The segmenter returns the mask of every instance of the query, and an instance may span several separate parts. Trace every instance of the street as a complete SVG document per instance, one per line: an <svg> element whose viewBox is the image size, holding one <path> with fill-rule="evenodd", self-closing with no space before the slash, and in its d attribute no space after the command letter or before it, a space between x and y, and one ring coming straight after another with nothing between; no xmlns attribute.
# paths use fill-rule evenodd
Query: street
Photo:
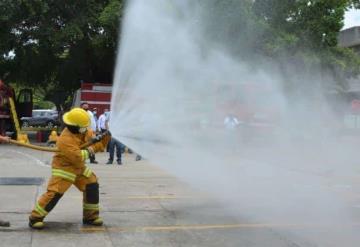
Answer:
<svg viewBox="0 0 360 247"><path fill-rule="evenodd" d="M46 219L46 228L40 231L33 230L28 227L28 216L38 195L44 191L47 179L50 173L51 154L7 145L0 145L1 162L0 191L1 195L0 214L0 219L11 221L11 228L0 227L0 246L55 246L205 246L235 246L258 247L308 246L279 232L288 227L305 227L282 224L262 224L250 222L246 220L240 221L227 214L220 203L204 194L192 189L191 187L146 161L135 162L134 155L126 154L122 166L114 165L104 165L107 158L105 153L98 155L99 164L91 166L99 178L100 188L101 214L105 222L104 227L85 227L81 225L82 205L82 194L73 187L62 199Z"/></svg>

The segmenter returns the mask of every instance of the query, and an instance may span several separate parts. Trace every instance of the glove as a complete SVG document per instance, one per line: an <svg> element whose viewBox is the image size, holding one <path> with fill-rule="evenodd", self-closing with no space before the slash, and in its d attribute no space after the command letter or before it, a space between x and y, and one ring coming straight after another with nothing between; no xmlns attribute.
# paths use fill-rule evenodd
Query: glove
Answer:
<svg viewBox="0 0 360 247"><path fill-rule="evenodd" d="M107 130L101 135L105 135L112 136L111 132L109 131L111 130Z"/></svg>
<svg viewBox="0 0 360 247"><path fill-rule="evenodd" d="M95 155L95 152L93 148L92 147L88 147L86 150L88 151L89 155L89 157Z"/></svg>
<svg viewBox="0 0 360 247"><path fill-rule="evenodd" d="M101 141L103 137L102 135L96 135L96 136L91 138L90 141L93 145L94 144Z"/></svg>
<svg viewBox="0 0 360 247"><path fill-rule="evenodd" d="M109 132L107 132L106 135L104 135L101 141L102 144L104 148L106 148L111 139L111 133Z"/></svg>
<svg viewBox="0 0 360 247"><path fill-rule="evenodd" d="M95 153L93 148L89 147L85 149L82 149L81 152L82 160L84 161L91 157L92 155L93 157Z"/></svg>

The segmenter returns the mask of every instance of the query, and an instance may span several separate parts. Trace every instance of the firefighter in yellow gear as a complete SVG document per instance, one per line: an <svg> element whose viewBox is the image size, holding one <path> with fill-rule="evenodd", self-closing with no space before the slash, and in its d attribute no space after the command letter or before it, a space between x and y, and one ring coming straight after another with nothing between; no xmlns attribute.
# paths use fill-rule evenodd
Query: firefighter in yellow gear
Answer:
<svg viewBox="0 0 360 247"><path fill-rule="evenodd" d="M43 221L46 216L56 205L66 191L74 184L83 194L83 224L98 226L102 225L103 221L99 216L99 186L97 178L90 168L85 165L85 161L93 153L103 150L109 140L105 138L100 142L98 142L85 149L81 149L80 146L88 141L91 136L87 131L90 124L89 114L81 108L75 108L63 115L63 121L66 126L57 140L57 147L59 151L53 156L52 167L52 175L48 182L47 191L38 200L29 218L29 226L36 229L42 229L44 225Z"/></svg>

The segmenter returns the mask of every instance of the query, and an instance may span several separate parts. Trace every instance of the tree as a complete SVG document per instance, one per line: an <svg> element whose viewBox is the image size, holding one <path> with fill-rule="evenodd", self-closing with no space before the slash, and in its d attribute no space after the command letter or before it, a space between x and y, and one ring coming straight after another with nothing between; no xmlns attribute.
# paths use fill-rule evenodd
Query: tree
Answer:
<svg viewBox="0 0 360 247"><path fill-rule="evenodd" d="M121 0L91 0L77 1L33 0L24 1L20 0L1 0L0 6L3 11L0 15L1 38L0 53L11 56L0 56L1 73L10 72L9 80L19 83L23 83L35 87L49 88L49 98L51 98L52 92L60 90L66 92L65 97L79 87L80 81L105 82L111 82L115 60L118 26L123 4Z"/></svg>
<svg viewBox="0 0 360 247"><path fill-rule="evenodd" d="M339 32L343 26L344 15L346 9L349 4L348 0L330 0L304 1L290 0L285 2L280 0L256 0L253 7L254 11L261 21L268 25L274 37L275 37L284 33L295 37L291 40L294 48L297 49L304 47L311 49L320 49L328 47L335 47L337 44L337 38Z"/></svg>
<svg viewBox="0 0 360 247"><path fill-rule="evenodd" d="M338 35L344 24L344 16L346 9L355 4L359 4L358 0L353 1L345 0L319 0L315 1L305 0L290 0L286 1L280 0L256 0L253 5L253 9L260 22L265 24L267 28L263 35L263 42L260 47L264 54L267 54L272 57L280 57L285 54L303 62L303 66L313 67L314 65L335 73L343 75L338 79L343 80L343 76L348 76L355 75L360 73L360 59L355 53L348 49L338 47Z"/></svg>
<svg viewBox="0 0 360 247"><path fill-rule="evenodd" d="M349 3L349 5L356 8L360 8L360 0L350 0Z"/></svg>
<svg viewBox="0 0 360 247"><path fill-rule="evenodd" d="M112 81L117 45L124 8L124 0L93 0L71 1L43 0L0 0L0 29L0 76L6 72L10 72L9 81L44 89L46 98L60 103L65 101L73 91L79 87L80 81L105 82ZM257 58L264 57L281 62L283 57L291 57L296 65L307 67L319 66L334 72L339 77L360 74L360 60L351 50L337 47L337 36L343 25L345 9L352 7L360 8L360 0L210 0L204 1L198 0L202 10L190 9L191 13L186 16L198 21L198 15L203 29L202 34L216 46L229 51L234 57L256 62Z"/></svg>
<svg viewBox="0 0 360 247"><path fill-rule="evenodd" d="M202 23L199 25L203 27L202 34L205 38L207 43L212 43L215 45L227 50L236 57L245 56L250 59L251 55L247 53L250 49L246 49L251 46L257 38L257 33L254 32L260 28L258 25L254 30L254 17L251 11L251 0L227 0L227 1L211 0L203 1L199 0L199 4L202 10L200 13Z"/></svg>

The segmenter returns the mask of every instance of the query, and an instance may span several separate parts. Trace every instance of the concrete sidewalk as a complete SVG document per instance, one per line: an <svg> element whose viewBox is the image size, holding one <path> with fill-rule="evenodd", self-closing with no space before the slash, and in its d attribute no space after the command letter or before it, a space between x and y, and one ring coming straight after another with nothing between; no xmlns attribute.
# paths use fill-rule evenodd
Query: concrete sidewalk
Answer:
<svg viewBox="0 0 360 247"><path fill-rule="evenodd" d="M85 227L81 224L82 216L82 194L74 187L62 198L56 207L46 219L46 229L39 231L33 230L28 227L28 216L38 196L45 191L46 181L50 174L51 154L7 145L0 145L0 177L44 178L44 183L37 185L0 185L0 219L11 221L11 228L0 228L0 246L31 246L35 247L94 246L221 246L271 247L298 246L283 236L280 236L267 226L255 225L239 221L226 214L220 204L188 186L167 173L143 160L135 163L135 155L125 155L122 166L116 165L104 165L108 158L106 153L96 155L99 164L91 166L99 178L100 186L100 194L101 214L105 222L104 227Z"/></svg>

